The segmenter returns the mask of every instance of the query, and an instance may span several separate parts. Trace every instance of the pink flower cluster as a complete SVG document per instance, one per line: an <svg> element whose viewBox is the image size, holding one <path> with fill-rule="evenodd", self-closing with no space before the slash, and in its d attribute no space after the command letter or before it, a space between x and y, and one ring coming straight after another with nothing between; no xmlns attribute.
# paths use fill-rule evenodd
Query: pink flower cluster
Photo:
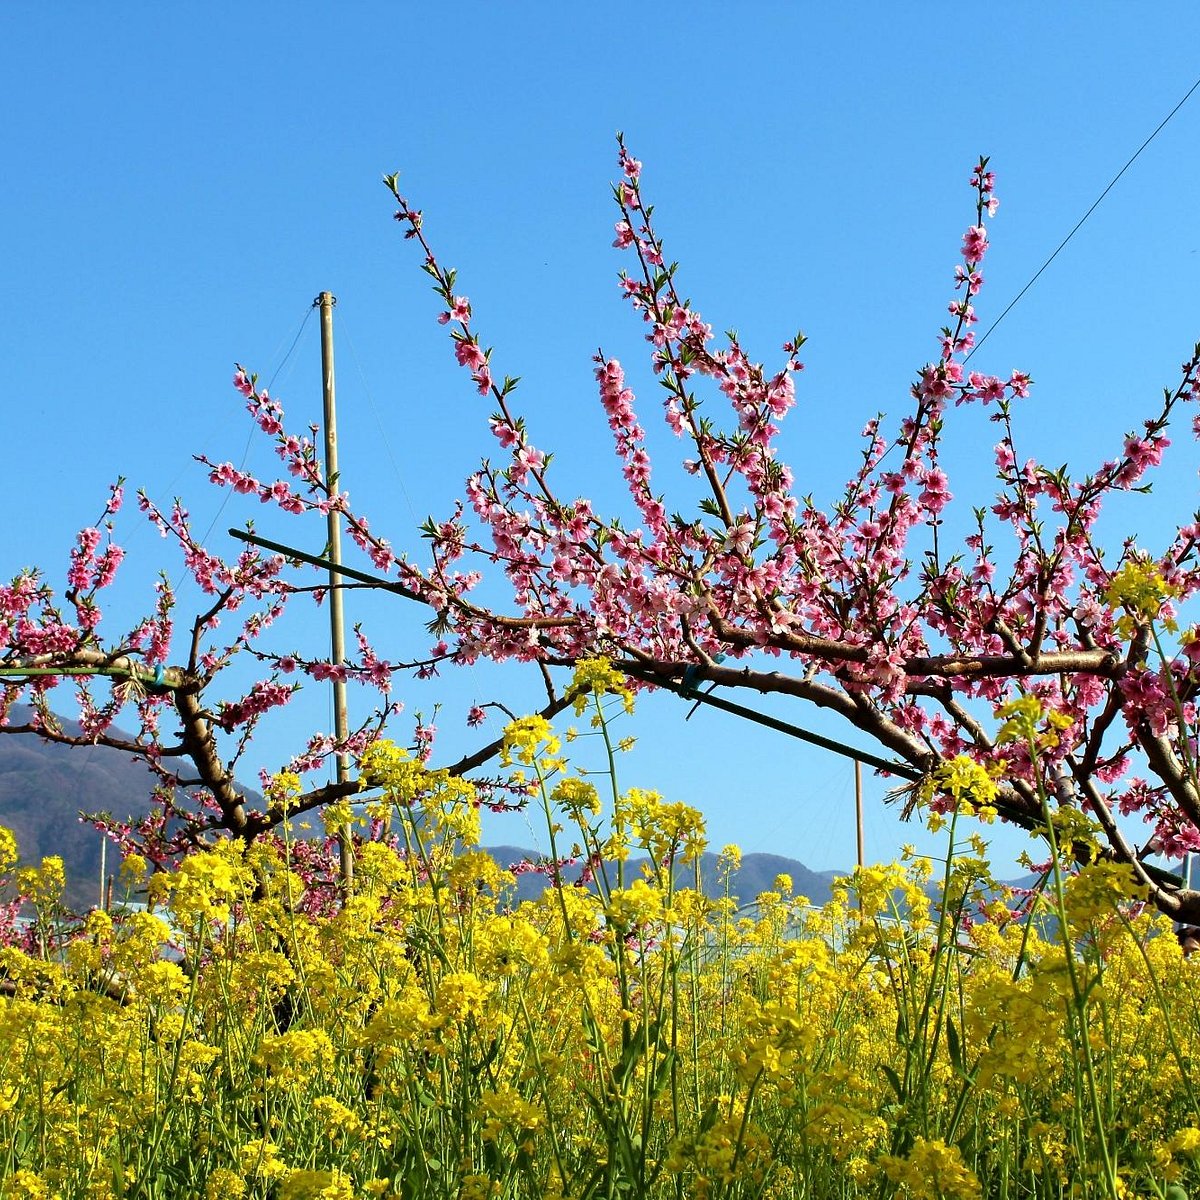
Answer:
<svg viewBox="0 0 1200 1200"><path fill-rule="evenodd" d="M270 681L258 681L252 687L249 693L240 700L221 704L218 713L218 722L227 732L256 720L272 709L287 704L295 693L296 687Z"/></svg>
<svg viewBox="0 0 1200 1200"><path fill-rule="evenodd" d="M198 543L182 505L162 512L143 495L140 506L163 535L173 539L210 606L194 623L186 671L204 689L241 653L266 665L273 675L216 710L216 725L243 745L259 718L283 705L294 690L277 677L303 672L316 681L355 679L387 696L397 670L432 677L444 663L510 659L558 668L601 653L644 676L780 691L835 712L927 776L942 758L965 754L1003 775L1003 812L1027 823L1041 822L1039 784L1097 816L1118 858L1135 858L1112 815L1139 813L1150 823L1154 847L1172 855L1200 846L1200 803L1189 789L1200 651L1193 629L1173 651L1159 637L1200 589L1200 523L1189 516L1152 556L1129 541L1114 560L1105 556L1097 525L1107 495L1144 488L1169 447L1168 426L1179 406L1200 400L1200 347L1184 365L1180 383L1113 457L1081 476L1018 455L1011 411L1032 388L1029 374L968 369L996 199L994 175L982 159L971 176L975 214L963 237L935 358L918 369L905 411L888 427L879 416L867 421L842 494L827 508L803 493L781 451L783 422L795 406L803 334L790 338L770 366L755 360L733 334L719 339L681 289L642 195L642 167L620 141L614 243L628 265L619 289L646 333L645 386L654 386L697 506L669 513L640 422L633 368L599 351L594 361L598 394L635 516L633 525L600 513L587 498L558 490L549 455L538 449L512 399L517 380L497 375L469 301L427 244L423 219L388 179L406 236L419 244L455 360L495 410L485 416L502 454L472 474L452 514L424 525L429 560L419 567L405 558L322 475L312 437L289 434L282 405L239 365L233 383L256 425L273 440L284 478L265 481L230 463L202 459L213 483L295 515L340 513L358 550L434 613L434 643L421 659L389 663L356 629L357 655L344 664L263 650L260 643L298 587L283 580L283 562L248 551L228 562ZM27 572L0 590L0 651L8 663L43 654L65 664L102 646L96 593L111 584L122 556L102 532L122 501L118 483L97 526L80 531L67 574L73 624L63 619L41 577ZM1001 426L993 455L998 486L963 527L950 520L955 489L941 453L944 426L959 406L977 405L963 413ZM166 664L175 596L164 582L153 613L109 649ZM1022 742L998 742L999 706L1024 692L1056 718L1035 756ZM372 734L364 727L341 746L318 734L292 766L315 770L331 754L361 749ZM116 709L85 692L79 703L86 733L103 738ZM138 705L150 761L165 695L151 686ZM215 829L230 817L219 779L193 805ZM501 575L511 597L502 607L481 583L489 570ZM430 754L435 728L418 720L414 741L421 756ZM135 836L169 849L166 819ZM244 606L239 625L220 640L221 623ZM36 697L57 680L40 677L27 685ZM1127 778L1145 759L1154 781ZM22 688L10 684L3 695L5 712ZM474 704L467 723L482 723L486 707ZM325 587L304 588L320 603Z"/></svg>

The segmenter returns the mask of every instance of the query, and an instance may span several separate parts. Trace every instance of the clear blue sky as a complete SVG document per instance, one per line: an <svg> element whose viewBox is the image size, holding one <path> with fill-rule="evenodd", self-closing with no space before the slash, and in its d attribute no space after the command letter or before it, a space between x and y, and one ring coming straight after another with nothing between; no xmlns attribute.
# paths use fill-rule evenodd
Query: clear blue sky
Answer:
<svg viewBox="0 0 1200 1200"><path fill-rule="evenodd" d="M595 396L590 359L598 346L625 360L648 419L655 400L638 324L618 300L610 191L617 128L645 164L644 186L693 303L716 328L738 327L749 349L767 360L798 326L810 336L805 374L784 447L804 489L829 499L854 465L856 432L874 411L902 412L913 372L934 354L961 234L971 215L967 175L979 153L991 154L1001 200L979 309L985 329L1196 78L1199 19L1193 5L703 4L626 8L470 1L458 4L6 5L0 16L0 67L5 93L3 210L6 524L0 535L0 576L37 563L60 585L73 532L97 518L109 480L121 473L162 501L180 493L223 552L225 527L257 516L261 528L320 547L324 534L221 499L189 456L200 451L266 473L273 457L250 429L228 380L235 359L271 379L298 425L320 416L316 319L284 358L318 290L336 292L343 477L355 501L396 544L420 551L414 527L427 513L446 514L463 478L491 447L484 406L453 359L413 247L401 239L379 176L397 168L444 263L456 265L497 371L524 377L518 400L540 448L557 451L559 476L616 505L609 436ZM977 358L985 371L1030 370L1038 386L1021 413L1021 450L1082 468L1107 456L1152 407L1200 333L1199 92L1148 149ZM644 701L624 779L702 806L714 841L797 856L813 867L848 866L854 855L850 764L710 713L683 724L678 700ZM444 754L469 747L460 705L501 694L518 708L538 690L481 669L409 697L416 708L446 697ZM1152 548L1172 514L1195 507L1195 446L1180 432L1161 494L1117 517ZM132 557L113 605L114 623L142 611L156 570L179 562L130 508L118 528ZM984 415L962 412L951 484L960 502L985 504L993 491ZM386 653L424 644L417 610L368 602L353 608ZM919 835L878 803L884 786L869 777L868 852L880 859ZM329 724L322 697L259 744L259 762L275 767L310 726ZM280 632L280 648L316 648L324 626L301 619ZM488 832L494 841L529 842L519 823Z"/></svg>

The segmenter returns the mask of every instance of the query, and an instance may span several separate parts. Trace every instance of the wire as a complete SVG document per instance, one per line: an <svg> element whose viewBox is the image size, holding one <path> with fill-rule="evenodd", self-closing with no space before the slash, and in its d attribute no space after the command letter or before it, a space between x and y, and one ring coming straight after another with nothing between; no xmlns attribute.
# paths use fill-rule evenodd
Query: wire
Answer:
<svg viewBox="0 0 1200 1200"><path fill-rule="evenodd" d="M268 392L273 386L283 368L287 364L296 348L305 329L313 311L313 307L311 305L307 310L298 330L286 354L272 375L267 386Z"/></svg>
<svg viewBox="0 0 1200 1200"><path fill-rule="evenodd" d="M311 305L305 312L304 316L287 352L273 373L267 385L267 392L274 386L274 382L290 359L297 346L311 316L312 310ZM199 540L202 545L207 542L229 501L231 489L224 487L221 501L206 530ZM248 431L240 463L239 470L244 469L248 458L254 435L254 427ZM176 579L175 588L177 593L187 576L186 570ZM275 353L278 354L278 346Z"/></svg>
<svg viewBox="0 0 1200 1200"><path fill-rule="evenodd" d="M419 523L420 519L414 508L411 497L405 485L405 480L370 387L344 314L342 314L339 324L340 331L349 349L361 382L363 389L377 426L382 443L389 459L402 496L414 523Z"/></svg>
<svg viewBox="0 0 1200 1200"><path fill-rule="evenodd" d="M968 361L982 346L1003 320L1028 291L1070 241L1120 179L1200 86L1199 77L1183 97L1167 115L1128 160L1095 201L1029 281L978 340L963 361Z"/></svg>

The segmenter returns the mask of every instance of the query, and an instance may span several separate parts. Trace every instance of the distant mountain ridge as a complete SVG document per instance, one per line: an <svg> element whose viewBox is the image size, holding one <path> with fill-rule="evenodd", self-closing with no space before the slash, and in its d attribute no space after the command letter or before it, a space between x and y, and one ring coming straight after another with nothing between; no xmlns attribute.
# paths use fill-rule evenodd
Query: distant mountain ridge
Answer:
<svg viewBox="0 0 1200 1200"><path fill-rule="evenodd" d="M33 735L0 733L0 822L14 832L23 862L37 864L43 856L60 855L65 862L68 879L67 902L73 906L96 904L99 898L103 836L79 817L80 812L110 812L119 819L140 818L150 811L155 778L148 768L121 751L101 746L73 747L49 743ZM28 716L14 709L13 724L22 723ZM111 853L108 857L110 871L116 866ZM79 728L64 720L66 729Z"/></svg>
<svg viewBox="0 0 1200 1200"><path fill-rule="evenodd" d="M822 905L830 899L834 880L848 873L844 871L814 871L797 860L772 853L743 853L738 869L730 874L729 893L743 905L750 903L762 892L773 890L776 878L783 874L791 877L793 894L806 897L814 905ZM725 885L718 873L719 855L706 851L700 862L701 889L710 899L725 895ZM483 847L501 866L506 868L540 859L538 852L509 845ZM536 898L548 883L547 874L528 872L517 875L517 899L522 900ZM629 859L625 865L626 883L642 876L642 867L649 861L644 857ZM692 870L689 866L676 869L676 884L681 887L691 886ZM579 879L582 868L575 866L563 868L563 879L573 883ZM614 877L610 864L610 883Z"/></svg>
<svg viewBox="0 0 1200 1200"><path fill-rule="evenodd" d="M102 889L102 859L106 874L114 874L120 863L115 849L96 828L80 819L80 813L108 813L118 820L139 820L152 810L151 794L158 780L148 767L125 752L101 745L67 746L43 740L34 734L0 734L0 823L14 832L23 863L38 864L44 856L57 855L63 858L68 882L64 901L71 907L82 909L99 903ZM14 726L28 722L31 709L15 705L9 717ZM82 732L77 722L59 716L64 729L73 735ZM257 791L241 789L252 803L262 799ZM132 739L133 734L113 728L114 735Z"/></svg>
<svg viewBox="0 0 1200 1200"><path fill-rule="evenodd" d="M150 810L155 777L146 766L120 751L102 746L70 747L43 741L35 735L0 734L0 823L14 831L23 863L37 863L46 855L62 856L68 876L67 904L84 909L100 901L103 835L79 818L80 812L109 812L119 820L143 818ZM777 876L783 873L792 877L794 892L819 905L829 899L833 880L845 872L813 871L797 860L773 854L747 852L730 880L730 891L742 904L751 903L759 893L771 889ZM539 859L538 852L509 844L484 847L502 868ZM725 891L718 877L716 854L706 852L701 861L701 883L706 894L715 898ZM544 874L524 873L518 877L517 899L528 899L540 894L547 882ZM632 859L626 865L627 879L639 878L642 860ZM111 845L107 854L106 873L115 873L118 863ZM13 709L13 724L27 720L29 710ZM581 869L567 868L563 877L575 881ZM64 727L74 732L79 726L63 718ZM687 876L677 875L682 887L690 881L690 867Z"/></svg>

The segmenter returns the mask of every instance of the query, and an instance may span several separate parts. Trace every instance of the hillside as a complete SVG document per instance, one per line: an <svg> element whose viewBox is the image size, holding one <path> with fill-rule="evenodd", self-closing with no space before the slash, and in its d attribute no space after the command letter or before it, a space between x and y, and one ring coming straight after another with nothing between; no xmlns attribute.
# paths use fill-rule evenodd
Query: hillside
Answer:
<svg viewBox="0 0 1200 1200"><path fill-rule="evenodd" d="M64 859L68 877L67 903L76 908L96 904L100 891L102 837L92 826L81 821L80 812L108 811L119 819L141 817L149 811L153 777L147 768L119 751L100 746L81 748L56 745L28 735L0 736L0 823L12 829L18 840L23 862L37 863L43 856L57 854ZM819 904L828 899L835 872L814 872L796 860L769 854L747 853L731 882L731 892L746 904L761 892L770 889L777 874L791 875L796 892ZM534 851L507 845L487 848L496 860L504 867L535 857ZM714 896L722 891L717 878L717 855L705 854L700 867L705 892ZM536 897L545 885L545 876L527 873L519 878L518 898ZM640 862L629 863L629 879L638 877ZM111 874L116 866L110 847L106 867ZM14 722L25 720L25 713L14 710ZM568 878L578 878L578 869L565 872Z"/></svg>
<svg viewBox="0 0 1200 1200"><path fill-rule="evenodd" d="M98 746L81 748L56 745L29 735L0 736L0 822L15 833L23 862L37 863L45 855L61 855L68 874L68 904L77 905L95 904L99 895L102 837L96 829L80 820L80 811L109 812L120 819L141 817L149 811L154 779L148 768L116 750ZM13 711L14 724L25 718L21 711ZM116 866L110 853L108 861L110 871Z"/></svg>
<svg viewBox="0 0 1200 1200"><path fill-rule="evenodd" d="M10 828L17 838L22 863L36 864L47 854L63 857L68 881L65 903L74 908L85 908L97 903L100 897L102 851L105 839L92 825L81 820L80 813L109 813L119 820L138 819L149 813L155 778L148 768L121 751L102 746L73 747L54 744L26 734L0 735L0 824ZM114 874L119 864L111 843L105 855L107 874ZM30 710L17 705L12 712L12 724L26 722ZM73 733L80 729L76 723L60 717L65 730ZM257 802L258 793L246 788L245 795ZM116 736L133 736L114 729Z"/></svg>
<svg viewBox="0 0 1200 1200"><path fill-rule="evenodd" d="M819 905L830 899L832 881L846 872L834 871L814 872L797 860L766 853L745 853L739 869L731 876L729 892L743 905L750 903L762 892L771 890L776 877L785 873L792 878L794 894L806 896L812 903ZM706 852L701 859L701 883L705 894L714 898L723 894L724 890L717 873L718 855ZM537 858L531 850L506 845L485 848L502 867ZM518 876L517 897L522 900L536 897L546 885L546 877L538 872ZM626 881L639 878L644 859L631 858L626 865ZM690 886L691 872L687 867L676 872L678 886ZM579 867L563 869L564 878L573 882L579 878Z"/></svg>

